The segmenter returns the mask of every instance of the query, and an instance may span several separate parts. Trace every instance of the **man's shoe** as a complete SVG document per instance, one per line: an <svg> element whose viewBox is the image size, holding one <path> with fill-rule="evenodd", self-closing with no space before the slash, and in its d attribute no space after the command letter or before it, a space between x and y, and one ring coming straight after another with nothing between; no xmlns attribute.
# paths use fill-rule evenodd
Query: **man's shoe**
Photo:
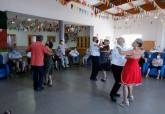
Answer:
<svg viewBox="0 0 165 114"><path fill-rule="evenodd" d="M115 96L113 97L120 97L121 95L117 93L113 95Z"/></svg>
<svg viewBox="0 0 165 114"><path fill-rule="evenodd" d="M92 79L90 78L91 81L97 81L97 79Z"/></svg>
<svg viewBox="0 0 165 114"><path fill-rule="evenodd" d="M116 102L117 101L115 97L113 96L109 96L111 97L111 101L114 102Z"/></svg>
<svg viewBox="0 0 165 114"><path fill-rule="evenodd" d="M101 79L102 82L106 82L106 79Z"/></svg>

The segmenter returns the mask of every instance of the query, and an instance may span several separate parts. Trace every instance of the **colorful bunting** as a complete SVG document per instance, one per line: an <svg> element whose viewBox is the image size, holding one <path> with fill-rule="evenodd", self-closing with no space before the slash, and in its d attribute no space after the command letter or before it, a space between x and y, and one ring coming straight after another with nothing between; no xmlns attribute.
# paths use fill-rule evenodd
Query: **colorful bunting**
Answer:
<svg viewBox="0 0 165 114"><path fill-rule="evenodd" d="M99 9L93 6L94 5L87 4L85 0L81 1L83 2L78 2L85 8L80 7L75 3L71 3L70 6L71 9L75 11L79 11L78 12L87 16L89 16L89 13L92 18L95 14L95 18L96 17L104 19L109 19L110 14L109 13L105 13L104 11L104 13ZM67 3L71 0L55 0L64 6L67 6ZM99 13L100 16L98 16Z"/></svg>

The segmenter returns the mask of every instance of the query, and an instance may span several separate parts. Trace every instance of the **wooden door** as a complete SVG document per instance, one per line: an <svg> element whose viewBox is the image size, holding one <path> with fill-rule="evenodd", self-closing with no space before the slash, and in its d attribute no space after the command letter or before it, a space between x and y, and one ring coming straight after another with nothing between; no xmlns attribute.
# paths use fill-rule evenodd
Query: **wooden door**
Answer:
<svg viewBox="0 0 165 114"><path fill-rule="evenodd" d="M148 51L152 50L155 46L155 41L144 41L144 42L143 46L146 51Z"/></svg>
<svg viewBox="0 0 165 114"><path fill-rule="evenodd" d="M29 46L34 42L36 41L36 35L28 35L28 46Z"/></svg>

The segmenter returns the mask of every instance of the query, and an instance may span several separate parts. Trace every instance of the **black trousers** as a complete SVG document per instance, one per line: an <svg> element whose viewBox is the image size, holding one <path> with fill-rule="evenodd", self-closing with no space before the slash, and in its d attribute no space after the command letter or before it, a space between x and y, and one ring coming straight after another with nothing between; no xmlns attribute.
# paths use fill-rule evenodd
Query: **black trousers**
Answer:
<svg viewBox="0 0 165 114"><path fill-rule="evenodd" d="M112 89L110 93L110 96L113 96L115 93L116 95L121 86L120 81L121 83L121 75L123 68L122 66L119 66L112 64L111 68L112 70L113 76L115 80L115 82Z"/></svg>
<svg viewBox="0 0 165 114"><path fill-rule="evenodd" d="M6 68L5 64L0 64L0 68Z"/></svg>
<svg viewBox="0 0 165 114"><path fill-rule="evenodd" d="M98 76L99 68L99 56L91 56L92 64L92 71L90 79L92 80L96 80L97 74Z"/></svg>
<svg viewBox="0 0 165 114"><path fill-rule="evenodd" d="M44 71L44 66L34 66L30 67L32 68L33 82L33 85L34 89L41 89L43 87L43 83Z"/></svg>

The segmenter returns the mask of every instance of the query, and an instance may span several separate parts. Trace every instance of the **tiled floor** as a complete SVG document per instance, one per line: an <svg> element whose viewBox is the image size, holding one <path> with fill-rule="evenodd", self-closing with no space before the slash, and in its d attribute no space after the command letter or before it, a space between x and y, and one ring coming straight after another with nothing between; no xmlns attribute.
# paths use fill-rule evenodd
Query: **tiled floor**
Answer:
<svg viewBox="0 0 165 114"><path fill-rule="evenodd" d="M90 72L90 68L84 68L82 67L78 68L74 67L67 70L63 70L59 72L54 72L55 79L54 84L52 88L47 87L44 91L40 92L34 92L32 88L32 83L30 75L19 76L19 77L8 80L0 80L0 114L1 114L7 109L12 110L12 114L157 114L165 114L165 80L159 81L154 79L150 79L144 80L143 85L138 87L135 87L134 91L135 101L131 103L131 107L124 108L119 105L121 102L122 98L118 98L118 103L112 103L109 99L109 92L111 88L114 81L111 73L108 73L108 79L106 83L100 81L94 82L89 81ZM102 73L101 71L98 76L101 77ZM119 93L122 93L121 89Z"/></svg>

